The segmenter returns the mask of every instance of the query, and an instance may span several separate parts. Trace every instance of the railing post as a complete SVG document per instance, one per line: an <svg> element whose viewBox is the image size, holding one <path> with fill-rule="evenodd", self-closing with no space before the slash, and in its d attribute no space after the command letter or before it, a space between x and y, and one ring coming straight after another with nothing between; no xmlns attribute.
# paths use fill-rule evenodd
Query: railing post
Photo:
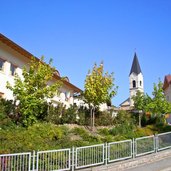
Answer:
<svg viewBox="0 0 171 171"><path fill-rule="evenodd" d="M132 142L132 156L134 160L135 157L135 139L133 137Z"/></svg>
<svg viewBox="0 0 171 171"><path fill-rule="evenodd" d="M155 151L157 154L159 145L158 142L158 136L159 135L155 134Z"/></svg>
<svg viewBox="0 0 171 171"><path fill-rule="evenodd" d="M108 161L108 156L109 158L108 153L108 143L105 143L105 164L107 167Z"/></svg>
<svg viewBox="0 0 171 171"><path fill-rule="evenodd" d="M72 147L72 160L71 158L72 164L72 171L74 171L75 159L75 149L76 148Z"/></svg>
<svg viewBox="0 0 171 171"><path fill-rule="evenodd" d="M35 151L33 151L33 152L32 159L33 157L32 163L33 161L32 166L32 171L35 171Z"/></svg>

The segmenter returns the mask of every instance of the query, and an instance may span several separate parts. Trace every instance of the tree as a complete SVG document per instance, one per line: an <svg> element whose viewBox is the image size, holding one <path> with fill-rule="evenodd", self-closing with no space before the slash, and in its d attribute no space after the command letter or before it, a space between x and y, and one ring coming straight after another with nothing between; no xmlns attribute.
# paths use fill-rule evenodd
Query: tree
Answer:
<svg viewBox="0 0 171 171"><path fill-rule="evenodd" d="M137 92L137 95L133 97L134 103L134 108L137 110L142 110L143 112L147 112L151 114L151 115L155 115L158 118L162 120L163 119L163 115L167 113L171 112L171 104L167 101L162 89L163 85L161 81L159 80L160 81L156 84L154 83L152 95L152 98L146 94L146 95L143 94L139 92Z"/></svg>
<svg viewBox="0 0 171 171"><path fill-rule="evenodd" d="M153 91L152 93L153 97L151 103L150 102L147 106L147 109L145 110L148 110L154 115L159 119L157 121L161 123L163 122L165 114L166 114L171 112L171 105L166 99L165 95L164 95L162 87L163 87L163 83L159 80L159 81L156 85L155 83L153 87Z"/></svg>
<svg viewBox="0 0 171 171"><path fill-rule="evenodd" d="M37 60L34 56L30 62L29 67L29 68L24 67L22 73L23 79L17 75L15 77L14 82L14 86L11 86L8 82L6 87L13 91L14 98L15 102L20 102L17 106L20 117L20 119L21 123L25 126L27 126L31 125L39 119L37 118L42 118L44 114L44 104L46 103L47 99L52 97L57 94L60 86L61 86L61 82L60 81L56 81L55 83L50 85L49 83L52 79L55 71L55 69L51 67L52 63L51 59L48 64L44 64L44 56L43 58L42 56L40 60Z"/></svg>
<svg viewBox="0 0 171 171"><path fill-rule="evenodd" d="M109 102L113 96L115 96L117 91L117 87L115 86L114 81L113 73L109 74L108 72L104 73L104 69L103 64L102 62L99 67L95 63L92 71L89 71L87 77L86 75L85 83L84 87L85 89L83 93L86 103L88 103L91 109L93 118L92 125L94 129L94 112L97 107L99 107L100 104Z"/></svg>
<svg viewBox="0 0 171 171"><path fill-rule="evenodd" d="M134 107L137 111L144 110L145 97L144 93L143 93L139 91L138 90L135 96L133 96L134 106Z"/></svg>
<svg viewBox="0 0 171 171"><path fill-rule="evenodd" d="M151 103L152 100L150 96L147 95L149 94L144 94L143 92L139 91L137 91L136 95L132 98L134 102L134 113L138 113L139 117L139 127L141 127L142 114L143 115L147 110L149 113L148 108L148 104Z"/></svg>

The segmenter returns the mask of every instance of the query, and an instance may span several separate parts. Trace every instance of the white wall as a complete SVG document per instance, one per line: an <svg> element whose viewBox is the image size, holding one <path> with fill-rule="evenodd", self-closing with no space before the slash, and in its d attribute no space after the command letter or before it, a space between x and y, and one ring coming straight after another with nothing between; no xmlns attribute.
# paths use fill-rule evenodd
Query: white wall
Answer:
<svg viewBox="0 0 171 171"><path fill-rule="evenodd" d="M134 97L139 89L140 92L144 92L144 84L143 77L142 73L137 74L139 75L132 73L129 78L129 82L130 92L130 106L133 106L133 102L134 103L132 99L133 95ZM133 85L133 81L134 79L136 83L136 87L134 89ZM141 80L141 85L140 83Z"/></svg>
<svg viewBox="0 0 171 171"><path fill-rule="evenodd" d="M14 76L11 75L10 68L11 64L15 65L17 67L16 69L16 73L20 76L22 77L22 69L24 66L28 66L29 60L28 58L20 54L7 46L1 42L0 43L0 58L4 60L5 61L4 66L2 71L0 71L0 92L5 94L2 96L7 99L13 99L13 95L11 91L10 90L6 88L6 85L7 81L12 85L14 85ZM63 103L68 107L72 104L74 103L73 96L73 90L69 87L63 84L60 90L61 94L53 98L54 103L55 101L59 101ZM53 80L48 84L51 84L55 82L57 80Z"/></svg>

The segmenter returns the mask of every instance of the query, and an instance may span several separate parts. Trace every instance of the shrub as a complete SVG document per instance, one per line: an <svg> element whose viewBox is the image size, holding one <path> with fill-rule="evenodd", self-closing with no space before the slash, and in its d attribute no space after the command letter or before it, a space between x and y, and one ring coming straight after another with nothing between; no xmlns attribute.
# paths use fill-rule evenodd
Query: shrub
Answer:
<svg viewBox="0 0 171 171"><path fill-rule="evenodd" d="M14 115L15 110L14 103L13 105L12 101L7 100L0 98L0 127L1 129L5 129L9 127L13 127L14 125L13 120L12 122L12 118L15 114Z"/></svg>
<svg viewBox="0 0 171 171"><path fill-rule="evenodd" d="M112 113L107 112L109 111L105 111L101 112L99 111L97 112L96 113L96 120L95 125L98 126L107 126L115 124L114 123L114 119L111 114Z"/></svg>
<svg viewBox="0 0 171 171"><path fill-rule="evenodd" d="M93 135L92 135L89 133L83 128L75 128L72 130L72 134L73 133L80 136L83 140L84 141L90 142L88 143L90 144L94 144L102 142L101 141L100 137L96 135L97 136Z"/></svg>
<svg viewBox="0 0 171 171"><path fill-rule="evenodd" d="M78 127L74 127L76 128L72 129L72 133L75 133L73 134L78 135L82 137L87 136L89 135L87 131L83 128Z"/></svg>
<svg viewBox="0 0 171 171"><path fill-rule="evenodd" d="M112 136L121 135L128 134L128 133L130 130L129 126L126 124L122 125L118 125L110 130L110 134L114 135Z"/></svg>
<svg viewBox="0 0 171 171"><path fill-rule="evenodd" d="M113 142L114 141L114 137L111 135L107 135L102 138L103 143L105 143L108 142L106 143Z"/></svg>
<svg viewBox="0 0 171 171"><path fill-rule="evenodd" d="M129 122L134 123L135 123L135 121L134 116L130 113L126 111L118 111L118 113L116 117L115 116L114 121L115 125L120 124L127 123L125 122L131 123Z"/></svg>
<svg viewBox="0 0 171 171"><path fill-rule="evenodd" d="M62 126L58 126L48 123L37 123L32 126L27 128L19 127L15 127L15 129L10 128L12 129L5 130L1 129L0 132L0 153L2 153L5 151L7 151L11 153L20 152L25 152L35 150L42 150L57 149L65 147L65 143L69 143L71 141L64 141L68 135L69 131L67 127ZM59 143L63 140L63 144Z"/></svg>
<svg viewBox="0 0 171 171"><path fill-rule="evenodd" d="M74 105L71 105L67 110L65 105L61 103L58 103L56 107L51 104L49 104L48 111L48 113L46 117L46 121L49 122L56 124L66 124L64 123L71 124L76 124L76 123L80 125L85 125L87 120L86 117L87 112L86 109L80 108Z"/></svg>
<svg viewBox="0 0 171 171"><path fill-rule="evenodd" d="M109 130L108 128L102 128L104 129L99 129L98 132L99 134L105 136L110 135Z"/></svg>
<svg viewBox="0 0 171 171"><path fill-rule="evenodd" d="M61 119L61 123L68 123L72 124L76 123L77 117L77 107L73 105L72 105L67 109L66 110L63 114L62 112Z"/></svg>
<svg viewBox="0 0 171 171"><path fill-rule="evenodd" d="M132 115L129 113L125 111L119 111L117 115L114 119L115 127L110 130L109 129L110 134L114 136L121 135L127 137L132 137L132 132L134 131L135 127L135 121Z"/></svg>
<svg viewBox="0 0 171 171"><path fill-rule="evenodd" d="M89 109L88 109L84 107L80 107L78 110L77 115L79 119L77 120L77 124L82 125L89 125L90 123L90 113Z"/></svg>
<svg viewBox="0 0 171 171"><path fill-rule="evenodd" d="M59 103L58 103L56 107L51 104L48 104L48 108L47 112L46 121L49 122L56 124L60 124L62 123L61 118L64 114L66 110L65 106L63 105L65 104Z"/></svg>

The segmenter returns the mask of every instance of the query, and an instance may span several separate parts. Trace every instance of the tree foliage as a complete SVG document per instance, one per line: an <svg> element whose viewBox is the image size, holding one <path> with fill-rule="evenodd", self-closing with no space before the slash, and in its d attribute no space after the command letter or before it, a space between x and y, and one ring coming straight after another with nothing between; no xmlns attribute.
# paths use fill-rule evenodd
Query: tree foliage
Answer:
<svg viewBox="0 0 171 171"><path fill-rule="evenodd" d="M99 67L95 64L91 72L90 70L88 74L86 77L84 88L85 88L84 95L84 97L86 101L88 104L92 104L94 107L98 107L101 103L106 103L111 100L111 99L115 94L116 96L117 88L114 83L114 80L113 73L109 74L108 72L104 73L104 69L103 64L102 62Z"/></svg>
<svg viewBox="0 0 171 171"><path fill-rule="evenodd" d="M55 69L51 67L52 63L51 59L48 64L44 64L44 56L43 58L42 56L40 60L37 60L33 57L31 61L30 60L29 68L24 67L22 72L23 80L20 76L16 75L14 81L14 86L11 86L8 82L6 87L13 91L15 102L19 102L18 106L18 110L20 117L21 122L24 126L28 126L32 124L37 121L37 119L42 117L43 114L44 116L44 105L47 99L52 97L57 94L58 90L61 85L61 81L57 81L53 84L49 84L51 80L52 81Z"/></svg>
<svg viewBox="0 0 171 171"><path fill-rule="evenodd" d="M142 92L138 91L137 91L136 96L133 96L134 106L135 109L139 111L142 110L144 110L145 98L145 96Z"/></svg>
<svg viewBox="0 0 171 171"><path fill-rule="evenodd" d="M145 95L142 93L138 91L136 95L136 96L133 97L134 103L134 107L136 111L142 110L144 114L145 113L148 113L162 120L164 114L170 113L171 111L171 104L167 101L162 89L163 85L161 81L159 80L160 81L156 84L154 83L152 95L152 97L151 97L147 94Z"/></svg>
<svg viewBox="0 0 171 171"><path fill-rule="evenodd" d="M158 84L154 84L153 89L152 95L153 95L151 103L150 102L147 106L147 108L152 114L156 114L160 116L163 114L165 114L171 112L171 105L166 99L165 95L164 95L162 87L163 87L163 83L159 80Z"/></svg>
<svg viewBox="0 0 171 171"><path fill-rule="evenodd" d="M103 64L102 62L99 67L95 64L91 72L90 70L87 76L86 76L84 88L85 88L84 93L83 93L86 103L88 103L91 109L91 122L92 130L94 130L94 129L95 113L94 115L95 109L97 109L101 103L108 103L114 95L116 95L117 88L114 83L114 80L113 73L110 74L107 72L104 73L104 69Z"/></svg>

